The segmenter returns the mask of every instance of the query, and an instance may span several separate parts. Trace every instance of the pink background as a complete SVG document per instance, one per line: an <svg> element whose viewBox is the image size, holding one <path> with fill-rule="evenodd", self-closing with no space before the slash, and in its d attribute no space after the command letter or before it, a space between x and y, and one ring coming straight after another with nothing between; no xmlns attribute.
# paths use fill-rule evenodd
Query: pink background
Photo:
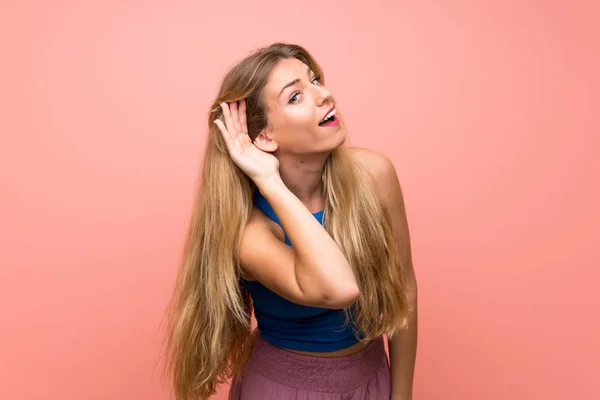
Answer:
<svg viewBox="0 0 600 400"><path fill-rule="evenodd" d="M598 8L592 1L368 1L299 1L75 1L4 1L0 10L1 227L0 276L0 399L95 400L168 399L168 394L160 380L159 323L169 295L187 223L204 140L207 110L226 68L255 47L279 40L301 43L314 53L328 73L328 81L347 117L353 144L382 150L394 161L404 188L412 232L414 259L420 287L420 337L414 399L599 399L600 339L599 308L600 181L598 103L600 62Z"/></svg>

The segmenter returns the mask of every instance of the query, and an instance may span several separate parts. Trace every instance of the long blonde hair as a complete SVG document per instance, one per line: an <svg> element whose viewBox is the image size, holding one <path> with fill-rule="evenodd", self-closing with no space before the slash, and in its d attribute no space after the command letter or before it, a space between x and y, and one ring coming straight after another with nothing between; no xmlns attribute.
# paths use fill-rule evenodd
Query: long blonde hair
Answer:
<svg viewBox="0 0 600 400"><path fill-rule="evenodd" d="M267 124L262 92L270 73L281 59L297 58L323 78L322 70L313 57L301 46L276 43L247 57L230 70L224 79L221 89L210 110L208 121L208 141L204 154L201 177L175 288L166 316L167 325L165 347L167 359L165 369L173 385L176 400L206 399L215 393L218 385L239 374L247 360L252 345L251 316L253 308L250 296L240 285L241 271L237 253L241 233L250 217L254 184L231 160L221 134L212 121L222 116L219 103L246 99L247 109L248 133L253 140ZM404 293L405 279L401 271L399 253L393 236L389 214L380 206L361 169L346 146L332 152L325 164L322 182L326 200L324 211L325 226L352 265L360 290L353 314L353 324L366 342L384 334L391 335L404 327L407 319L407 301ZM352 317L346 309L347 321Z"/></svg>

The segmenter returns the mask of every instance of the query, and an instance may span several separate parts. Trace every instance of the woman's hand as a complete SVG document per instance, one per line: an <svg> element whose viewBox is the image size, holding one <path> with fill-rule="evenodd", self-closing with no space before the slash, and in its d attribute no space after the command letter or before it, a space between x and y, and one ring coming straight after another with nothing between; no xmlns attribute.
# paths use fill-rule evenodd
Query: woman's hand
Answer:
<svg viewBox="0 0 600 400"><path fill-rule="evenodd" d="M276 157L270 153L262 151L255 145L251 141L247 131L246 112L245 100L239 101L239 109L237 102L228 103L221 103L225 125L220 119L213 121L219 128L225 141L231 157L235 164L258 185L261 182L271 177L279 175L279 163Z"/></svg>

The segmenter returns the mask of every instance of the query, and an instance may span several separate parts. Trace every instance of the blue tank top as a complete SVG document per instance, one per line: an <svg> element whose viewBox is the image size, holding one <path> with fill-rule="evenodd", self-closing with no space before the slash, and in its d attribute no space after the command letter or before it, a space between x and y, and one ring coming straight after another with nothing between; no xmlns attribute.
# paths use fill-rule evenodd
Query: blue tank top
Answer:
<svg viewBox="0 0 600 400"><path fill-rule="evenodd" d="M248 291L253 299L255 316L258 324L258 330L265 340L275 346L293 350L319 352L323 352L340 350L359 342L355 336L351 322L347 324L344 311L302 305L288 301L270 290L259 282L242 280L242 284ZM275 222L281 226L280 222L274 211L265 198L257 190L253 195L254 204ZM323 211L312 214L323 225ZM285 241L287 245L291 246L289 239L285 233Z"/></svg>

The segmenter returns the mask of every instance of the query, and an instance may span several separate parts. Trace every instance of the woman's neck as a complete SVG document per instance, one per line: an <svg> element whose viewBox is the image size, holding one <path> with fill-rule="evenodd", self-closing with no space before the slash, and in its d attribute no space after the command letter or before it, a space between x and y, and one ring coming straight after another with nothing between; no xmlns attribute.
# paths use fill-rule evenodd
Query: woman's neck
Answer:
<svg viewBox="0 0 600 400"><path fill-rule="evenodd" d="M279 157L280 170L280 175L284 183L293 194L312 212L323 210L324 203L322 189L322 175L326 157L315 157L312 159L304 158L304 159L288 157Z"/></svg>

